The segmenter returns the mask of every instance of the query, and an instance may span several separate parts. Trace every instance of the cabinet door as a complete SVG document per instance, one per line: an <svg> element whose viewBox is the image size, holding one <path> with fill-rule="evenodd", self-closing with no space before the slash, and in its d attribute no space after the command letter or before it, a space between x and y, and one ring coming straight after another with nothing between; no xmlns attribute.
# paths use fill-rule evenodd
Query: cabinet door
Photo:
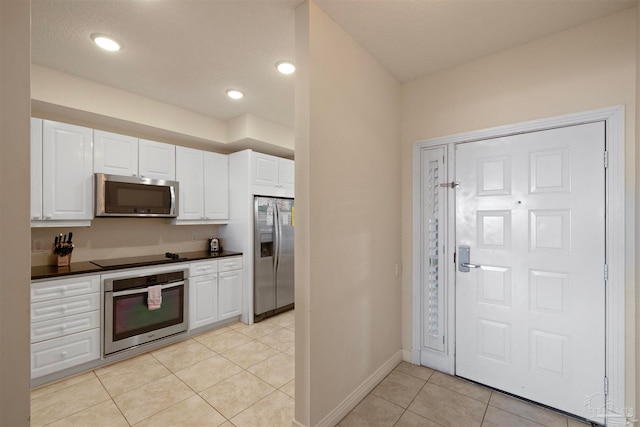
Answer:
<svg viewBox="0 0 640 427"><path fill-rule="evenodd" d="M42 186L42 137L43 133L42 126L42 119L35 118L31 118L31 160L30 164L31 190L31 220L38 220L42 219L42 199L43 195Z"/></svg>
<svg viewBox="0 0 640 427"><path fill-rule="evenodd" d="M295 165L294 161L287 159L279 159L279 177L278 182L281 187L287 189L294 189L294 182L295 172L294 165Z"/></svg>
<svg viewBox="0 0 640 427"><path fill-rule="evenodd" d="M229 206L228 199L228 156L210 152L204 152L204 190L205 216L207 220L219 220L228 219Z"/></svg>
<svg viewBox="0 0 640 427"><path fill-rule="evenodd" d="M204 276L192 277L189 280L189 328L192 329L204 326L212 323L218 320L217 295L217 275L213 274Z"/></svg>
<svg viewBox="0 0 640 427"><path fill-rule="evenodd" d="M100 328L100 309L95 311L87 312L65 317L56 318L41 322L31 322L31 343L40 342L92 329Z"/></svg>
<svg viewBox="0 0 640 427"><path fill-rule="evenodd" d="M253 153L253 185L270 186L275 187L278 183L278 159L277 157L260 153Z"/></svg>
<svg viewBox="0 0 640 427"><path fill-rule="evenodd" d="M204 175L203 152L199 150L191 149L183 147L176 147L176 179L179 183L179 220L204 220Z"/></svg>
<svg viewBox="0 0 640 427"><path fill-rule="evenodd" d="M73 297L54 300L50 300L37 303L32 303L30 307L31 311L31 321L34 323L73 315L100 309L100 293L93 293Z"/></svg>
<svg viewBox="0 0 640 427"><path fill-rule="evenodd" d="M37 343L31 345L31 379L35 378L65 369L100 358L100 328Z"/></svg>
<svg viewBox="0 0 640 427"><path fill-rule="evenodd" d="M127 176L138 176L138 139L130 136L122 135L98 130L94 130L94 172Z"/></svg>
<svg viewBox="0 0 640 427"><path fill-rule="evenodd" d="M69 297L92 293L96 293L100 292L100 275L92 275L90 276L80 276L34 282L31 285L31 303L43 302L44 301Z"/></svg>
<svg viewBox="0 0 640 427"><path fill-rule="evenodd" d="M241 314L242 288L243 275L242 270L232 270L218 273L218 312L220 320Z"/></svg>
<svg viewBox="0 0 640 427"><path fill-rule="evenodd" d="M175 146L170 144L141 139L139 141L139 176L147 178L174 181L176 180L176 163Z"/></svg>
<svg viewBox="0 0 640 427"><path fill-rule="evenodd" d="M93 216L93 130L88 128L45 120L43 124L43 215L45 220L91 220Z"/></svg>

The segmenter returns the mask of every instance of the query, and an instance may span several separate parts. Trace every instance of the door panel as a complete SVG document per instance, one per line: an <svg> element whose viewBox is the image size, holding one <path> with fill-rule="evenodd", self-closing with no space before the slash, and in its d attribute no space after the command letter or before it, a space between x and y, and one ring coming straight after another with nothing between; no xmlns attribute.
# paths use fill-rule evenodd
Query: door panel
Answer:
<svg viewBox="0 0 640 427"><path fill-rule="evenodd" d="M255 197L254 216L255 220L254 229L254 314L259 315L276 308L276 275L274 265L274 258L277 248L275 234L275 206L274 199L262 197Z"/></svg>
<svg viewBox="0 0 640 427"><path fill-rule="evenodd" d="M583 404L589 395L603 392L605 341L604 283L605 247L605 172L603 160L605 145L604 122L600 122L462 144L456 147L456 180L460 182L456 194L456 245L469 245L471 252L470 263L481 267L456 272L456 374L470 379L586 418L593 414Z"/></svg>
<svg viewBox="0 0 640 427"><path fill-rule="evenodd" d="M294 201L289 199L279 199L276 201L278 208L279 234L279 247L278 270L276 280L277 284L276 295L276 306L279 308L294 303L294 240L293 211Z"/></svg>

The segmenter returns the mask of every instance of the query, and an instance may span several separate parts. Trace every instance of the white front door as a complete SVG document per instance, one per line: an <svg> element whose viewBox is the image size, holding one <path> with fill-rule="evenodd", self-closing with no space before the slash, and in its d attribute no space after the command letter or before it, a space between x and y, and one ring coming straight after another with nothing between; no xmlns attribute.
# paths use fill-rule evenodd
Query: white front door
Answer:
<svg viewBox="0 0 640 427"><path fill-rule="evenodd" d="M586 418L594 414L584 403L591 394L603 393L605 372L605 122L598 122L456 145L456 151L456 235L457 251L456 280L456 375ZM468 272L461 272L461 246L468 246L470 253Z"/></svg>

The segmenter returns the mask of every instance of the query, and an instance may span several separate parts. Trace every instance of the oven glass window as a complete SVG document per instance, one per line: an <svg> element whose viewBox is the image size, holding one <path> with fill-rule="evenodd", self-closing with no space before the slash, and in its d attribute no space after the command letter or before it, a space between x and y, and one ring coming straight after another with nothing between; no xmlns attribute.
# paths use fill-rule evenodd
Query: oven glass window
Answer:
<svg viewBox="0 0 640 427"><path fill-rule="evenodd" d="M142 334L173 325L182 323L184 316L183 310L184 302L184 285L162 290L162 302L161 307L155 310L149 310L147 304L147 292L130 295L116 296L113 299L113 342L123 339Z"/></svg>

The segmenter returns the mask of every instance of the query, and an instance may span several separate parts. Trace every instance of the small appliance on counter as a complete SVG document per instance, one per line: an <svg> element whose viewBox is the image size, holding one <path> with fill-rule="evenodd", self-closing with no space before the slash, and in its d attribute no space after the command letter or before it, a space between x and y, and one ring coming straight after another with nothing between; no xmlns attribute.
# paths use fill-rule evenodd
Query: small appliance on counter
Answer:
<svg viewBox="0 0 640 427"><path fill-rule="evenodd" d="M209 241L209 252L213 253L215 252L219 252L222 250L221 243L219 238L210 238Z"/></svg>

